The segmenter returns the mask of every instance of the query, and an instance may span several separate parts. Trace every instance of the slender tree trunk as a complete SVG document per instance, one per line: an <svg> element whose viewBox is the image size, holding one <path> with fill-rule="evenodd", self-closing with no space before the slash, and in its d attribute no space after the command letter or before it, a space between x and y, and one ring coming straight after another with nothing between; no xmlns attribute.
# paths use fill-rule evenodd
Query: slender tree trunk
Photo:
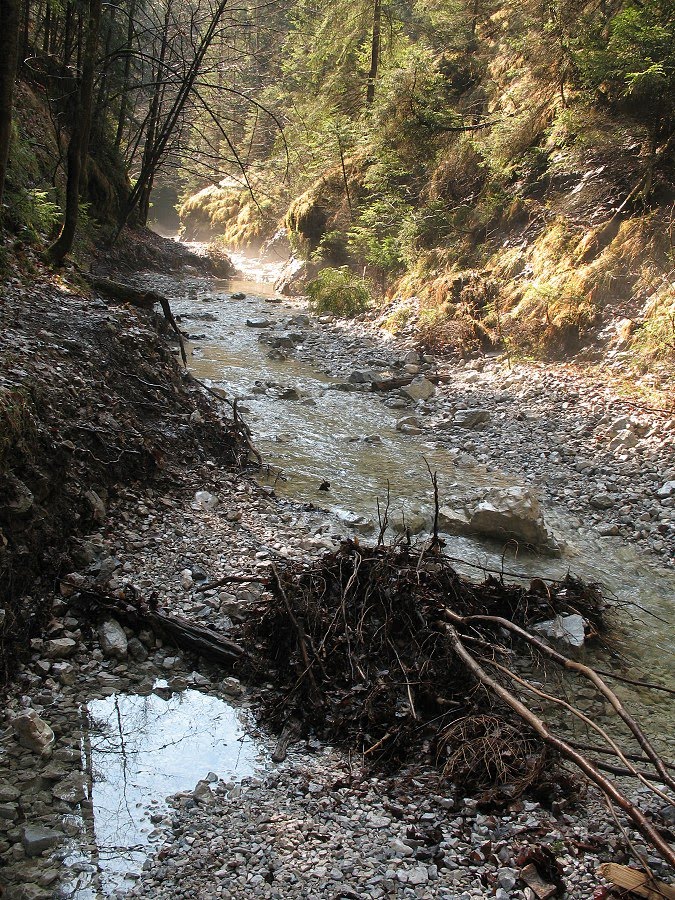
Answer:
<svg viewBox="0 0 675 900"><path fill-rule="evenodd" d="M153 180L166 152L168 143L178 123L186 102L192 91L205 56L214 38L228 0L219 0L208 26L200 41L180 83L178 93L173 100L164 120L161 124L157 122L154 127L155 137L149 148L149 153L144 158L136 183L131 192L118 229L117 236L120 234L131 213L136 209L144 193Z"/></svg>
<svg viewBox="0 0 675 900"><path fill-rule="evenodd" d="M46 8L44 22L43 51L46 55L49 51L49 45L51 21L51 5L48 1Z"/></svg>
<svg viewBox="0 0 675 900"><path fill-rule="evenodd" d="M73 122L67 157L67 178L64 220L59 235L47 252L48 258L56 265L61 264L72 248L78 219L81 177L86 164L92 116L94 78L102 0L90 0L89 5L85 47L82 54L82 68L78 88Z"/></svg>
<svg viewBox="0 0 675 900"><path fill-rule="evenodd" d="M23 7L23 22L22 20L23 31L21 45L21 57L22 61L25 60L28 55L30 24L30 0L24 0Z"/></svg>
<svg viewBox="0 0 675 900"><path fill-rule="evenodd" d="M72 3L68 1L65 12L64 35L63 65L67 68L70 64L73 48L73 26L74 12Z"/></svg>
<svg viewBox="0 0 675 900"><path fill-rule="evenodd" d="M169 28L172 11L172 1L168 1L167 5L159 55L154 82L154 92L151 106L141 167L141 171L147 171L154 152L157 135L159 119L165 85L165 79L164 64L168 48ZM141 225L146 225L149 208L150 195L154 173L148 175L141 187L139 194L138 205L139 221Z"/></svg>
<svg viewBox="0 0 675 900"><path fill-rule="evenodd" d="M12 130L12 115L14 86L18 59L18 46L20 15L20 0L1 0L0 5L0 221L2 217L2 206Z"/></svg>
<svg viewBox="0 0 675 900"><path fill-rule="evenodd" d="M124 63L123 80L115 143L116 151L120 148L126 122L128 103L128 96L131 68L131 54L135 30L135 20L136 0L130 0L128 11L128 23L125 60Z"/></svg>
<svg viewBox="0 0 675 900"><path fill-rule="evenodd" d="M374 0L373 15L373 23L371 49L371 63L368 77L366 103L371 104L375 96L375 85L379 67L381 36L381 0Z"/></svg>

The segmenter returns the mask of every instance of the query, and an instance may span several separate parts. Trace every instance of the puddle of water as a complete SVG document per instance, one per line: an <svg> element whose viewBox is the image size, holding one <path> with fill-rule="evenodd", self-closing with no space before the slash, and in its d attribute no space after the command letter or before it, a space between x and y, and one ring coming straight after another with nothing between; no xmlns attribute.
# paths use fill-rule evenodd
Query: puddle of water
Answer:
<svg viewBox="0 0 675 900"><path fill-rule="evenodd" d="M177 792L194 790L197 782L212 773L225 780L239 780L262 770L261 749L246 732L251 723L245 710L235 708L219 698L188 689L164 699L154 693L147 695L121 694L91 701L80 709L82 766L91 806L90 810L83 809L80 835L68 849L62 864L77 873L63 884L58 896L85 900L132 885L134 873L139 873L155 841L163 836L151 821L151 816L160 816L167 811L166 799Z"/></svg>

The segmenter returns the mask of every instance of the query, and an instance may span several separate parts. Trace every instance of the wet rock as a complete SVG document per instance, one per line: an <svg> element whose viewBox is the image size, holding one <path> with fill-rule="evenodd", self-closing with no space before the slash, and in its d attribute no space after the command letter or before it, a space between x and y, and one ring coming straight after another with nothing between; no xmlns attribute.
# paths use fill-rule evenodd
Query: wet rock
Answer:
<svg viewBox="0 0 675 900"><path fill-rule="evenodd" d="M59 660L68 658L73 655L77 648L77 642L71 638L59 638L46 641L44 645L44 653L47 658L53 660Z"/></svg>
<svg viewBox="0 0 675 900"><path fill-rule="evenodd" d="M242 300L246 298L246 294L243 292L235 292L230 295L231 300Z"/></svg>
<svg viewBox="0 0 675 900"><path fill-rule="evenodd" d="M283 400L292 401L296 401L300 400L300 394L296 388L291 387L283 390L279 395L279 399Z"/></svg>
<svg viewBox="0 0 675 900"><path fill-rule="evenodd" d="M82 774L76 773L63 780L52 789L52 793L55 798L71 804L76 804L82 802L87 796Z"/></svg>
<svg viewBox="0 0 675 900"><path fill-rule="evenodd" d="M263 329L271 327L274 323L273 321L265 318L258 318L254 319L246 319L246 326L252 328L259 328Z"/></svg>
<svg viewBox="0 0 675 900"><path fill-rule="evenodd" d="M44 754L51 752L55 739L54 733L46 721L41 718L34 709L28 709L15 716L11 722L13 730L21 746L34 752Z"/></svg>
<svg viewBox="0 0 675 900"><path fill-rule="evenodd" d="M128 641L123 628L116 620L112 618L104 621L99 627L98 632L99 640L103 654L108 658L112 658L121 660L126 658L128 653Z"/></svg>
<svg viewBox="0 0 675 900"><path fill-rule="evenodd" d="M41 855L44 851L50 849L58 844L63 838L63 834L52 829L39 825L25 825L22 830L21 840L25 852L28 857L33 857Z"/></svg>
<svg viewBox="0 0 675 900"><path fill-rule="evenodd" d="M413 379L412 383L401 389L402 393L410 399L416 402L422 400L426 400L433 396L436 390L432 382L422 375Z"/></svg>
<svg viewBox="0 0 675 900"><path fill-rule="evenodd" d="M396 431L406 434L418 434L422 432L421 425L419 418L415 416L404 416L396 422Z"/></svg>
<svg viewBox="0 0 675 900"><path fill-rule="evenodd" d="M410 534L419 534L428 530L429 524L428 519L422 511L413 509L406 511L402 514L392 519L392 528L398 533L410 532Z"/></svg>
<svg viewBox="0 0 675 900"><path fill-rule="evenodd" d="M513 486L508 488L492 488L485 492L476 500L444 505L439 512L439 523L445 530L458 534L476 534L503 540L514 540L532 547L555 553L560 549L545 523L541 505L532 491L526 487Z"/></svg>
<svg viewBox="0 0 675 900"><path fill-rule="evenodd" d="M489 411L484 409L475 408L469 409L458 410L453 417L453 424L459 427L470 429L476 427L481 424L489 422L491 416Z"/></svg>
<svg viewBox="0 0 675 900"><path fill-rule="evenodd" d="M584 644L585 636L585 622L583 618L577 614L565 616L558 616L553 619L534 625L532 630L547 637L572 647L579 647Z"/></svg>
<svg viewBox="0 0 675 900"><path fill-rule="evenodd" d="M269 343L272 348L277 349L291 349L295 347L295 342L291 333L287 332L282 332L280 333L275 333L269 337Z"/></svg>

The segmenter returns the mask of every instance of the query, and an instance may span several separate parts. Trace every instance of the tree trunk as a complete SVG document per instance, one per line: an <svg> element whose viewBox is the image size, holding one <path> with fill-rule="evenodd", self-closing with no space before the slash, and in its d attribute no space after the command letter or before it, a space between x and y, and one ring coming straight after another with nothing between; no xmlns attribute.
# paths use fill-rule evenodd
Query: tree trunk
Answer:
<svg viewBox="0 0 675 900"><path fill-rule="evenodd" d="M130 0L128 12L128 24L122 88L115 143L116 151L120 148L126 122L128 103L128 96L131 67L131 55L132 47L135 31L135 20L136 0Z"/></svg>
<svg viewBox="0 0 675 900"><path fill-rule="evenodd" d="M72 248L78 220L81 176L86 163L92 116L94 78L102 0L90 0L89 4L86 42L82 55L82 67L75 104L75 111L67 157L67 178L64 220L59 235L47 252L48 260L57 265L61 264Z"/></svg>
<svg viewBox="0 0 675 900"><path fill-rule="evenodd" d="M374 0L372 37L371 50L371 63L368 78L366 102L370 104L373 102L375 94L375 84L378 72L379 66L381 35L381 0Z"/></svg>
<svg viewBox="0 0 675 900"><path fill-rule="evenodd" d="M13 93L18 59L18 46L20 15L20 0L3 0L0 4L0 221L2 217L2 206L12 128Z"/></svg>

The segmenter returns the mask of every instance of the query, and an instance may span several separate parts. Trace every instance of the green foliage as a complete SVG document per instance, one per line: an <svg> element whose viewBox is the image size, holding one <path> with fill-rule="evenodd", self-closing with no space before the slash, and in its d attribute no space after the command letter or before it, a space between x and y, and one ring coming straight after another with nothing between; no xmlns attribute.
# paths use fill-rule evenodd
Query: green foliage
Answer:
<svg viewBox="0 0 675 900"><path fill-rule="evenodd" d="M365 311L370 303L370 292L364 280L355 275L345 267L339 268L326 268L320 271L317 277L308 284L307 289L311 309L320 314L331 314L343 317L350 317Z"/></svg>
<svg viewBox="0 0 675 900"><path fill-rule="evenodd" d="M675 108L675 43L672 38L675 28L675 11L671 0L647 0L640 2L630 1L606 23L599 19L590 23L587 32L582 28L579 35L576 61L584 81L592 90L602 93L613 105L625 107L628 111L659 129L671 127Z"/></svg>
<svg viewBox="0 0 675 900"><path fill-rule="evenodd" d="M53 198L53 192L39 184L41 176L39 161L29 141L15 124L13 129L6 184L6 208L4 220L6 227L26 241L35 242L47 236L58 220L59 209Z"/></svg>

